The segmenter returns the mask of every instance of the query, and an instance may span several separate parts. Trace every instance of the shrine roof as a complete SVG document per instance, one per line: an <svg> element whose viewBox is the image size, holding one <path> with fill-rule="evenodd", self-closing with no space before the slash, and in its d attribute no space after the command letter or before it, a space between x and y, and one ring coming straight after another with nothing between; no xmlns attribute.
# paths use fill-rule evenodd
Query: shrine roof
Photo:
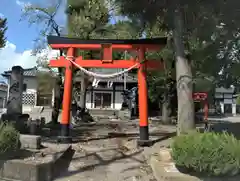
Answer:
<svg viewBox="0 0 240 181"><path fill-rule="evenodd" d="M23 75L27 77L35 77L36 76L38 71L36 67L32 67L34 68L23 69ZM8 71L4 71L4 74L3 72L2 76L7 77L9 77L10 76L12 71L10 70Z"/></svg>
<svg viewBox="0 0 240 181"><path fill-rule="evenodd" d="M77 38L73 38L54 36L48 36L47 38L48 44L126 44L139 45L139 44L146 45L166 45L167 43L167 37L163 37L147 39L95 39L85 40Z"/></svg>
<svg viewBox="0 0 240 181"><path fill-rule="evenodd" d="M219 87L215 89L215 92L218 93L223 93L221 94L225 93L228 93L233 94L234 92L234 88L230 87L230 88Z"/></svg>

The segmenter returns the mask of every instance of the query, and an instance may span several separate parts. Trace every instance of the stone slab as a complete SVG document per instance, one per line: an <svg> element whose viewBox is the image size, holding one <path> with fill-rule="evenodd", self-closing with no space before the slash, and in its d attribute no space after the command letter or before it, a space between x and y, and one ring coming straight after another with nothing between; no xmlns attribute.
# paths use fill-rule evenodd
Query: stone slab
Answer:
<svg viewBox="0 0 240 181"><path fill-rule="evenodd" d="M150 158L149 163L153 171L153 173L157 181L238 181L240 180L240 176L232 177L210 178L208 177L206 178L202 178L194 176L193 176L179 172L174 163L169 161L167 162L162 161L159 157L158 155L152 155Z"/></svg>
<svg viewBox="0 0 240 181"><path fill-rule="evenodd" d="M59 148L57 147L52 150L54 148L48 147L50 148L45 149L45 151L41 153L40 152L36 152L31 156L26 157L26 158L6 160L0 160L1 167L0 168L0 178L9 179L9 180L28 181L50 181L54 180L55 173L54 170L57 161L60 160L63 155L71 149L71 145L66 145L63 147Z"/></svg>
<svg viewBox="0 0 240 181"><path fill-rule="evenodd" d="M41 136L33 135L29 135L21 134L20 137L21 146L22 148L31 149L40 149L41 147Z"/></svg>

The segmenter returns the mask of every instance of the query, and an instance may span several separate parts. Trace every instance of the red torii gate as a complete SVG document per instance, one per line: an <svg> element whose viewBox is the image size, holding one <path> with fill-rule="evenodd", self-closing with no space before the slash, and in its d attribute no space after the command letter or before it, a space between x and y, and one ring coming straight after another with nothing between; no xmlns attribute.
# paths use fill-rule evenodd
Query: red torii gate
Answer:
<svg viewBox="0 0 240 181"><path fill-rule="evenodd" d="M193 93L193 100L195 101L204 102L204 109L203 107L204 111L204 117L205 129L208 129L208 114L209 110L208 105L208 93L204 92L197 92Z"/></svg>
<svg viewBox="0 0 240 181"><path fill-rule="evenodd" d="M64 95L63 96L63 105L62 109L61 132L60 140L66 142L70 142L71 138L69 134L70 114L71 103L72 95L72 75L74 64L78 65L85 68L122 68L126 69L138 64L135 68L138 68L138 83L139 105L139 114L140 138L137 145L143 146L147 146L153 143L149 140L148 117L148 94L146 78L146 68L157 69L163 68L163 67L160 61L153 61L145 60L145 51L158 51L165 46L167 42L167 38L144 39L134 40L112 40L108 39L96 40L84 40L73 38L62 37L54 36L48 36L48 44L54 49L67 49L67 58L61 56L59 59L51 60L49 65L52 67L65 67ZM79 56L74 58L76 49L87 50L95 50L97 49L102 50L102 60L84 60L82 56ZM112 54L113 50L126 50L135 51L137 58L132 58L128 60L112 60Z"/></svg>

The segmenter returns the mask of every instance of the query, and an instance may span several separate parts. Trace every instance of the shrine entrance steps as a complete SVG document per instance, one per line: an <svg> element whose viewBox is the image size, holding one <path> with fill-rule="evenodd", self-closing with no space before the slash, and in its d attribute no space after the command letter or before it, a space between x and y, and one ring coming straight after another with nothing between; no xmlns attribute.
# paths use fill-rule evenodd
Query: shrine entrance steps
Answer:
<svg viewBox="0 0 240 181"><path fill-rule="evenodd" d="M111 116L118 115L119 111L120 110L108 109L90 109L88 110L90 114L91 115L94 117L99 116Z"/></svg>

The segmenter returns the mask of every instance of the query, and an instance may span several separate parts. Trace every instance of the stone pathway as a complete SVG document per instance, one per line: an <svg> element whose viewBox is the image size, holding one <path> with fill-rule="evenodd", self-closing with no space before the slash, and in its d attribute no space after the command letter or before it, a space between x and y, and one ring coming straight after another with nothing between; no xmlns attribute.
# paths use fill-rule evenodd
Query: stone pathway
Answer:
<svg viewBox="0 0 240 181"><path fill-rule="evenodd" d="M94 180L101 181L128 181L132 180L153 181L153 176L150 168L146 163L146 161L142 153L142 150L140 150L125 152L117 148L102 149L97 147L84 147L87 148L83 151L77 151L74 155L73 160L70 164L67 171L61 174L60 178L56 179L56 181L96 181Z"/></svg>
<svg viewBox="0 0 240 181"><path fill-rule="evenodd" d="M109 132L116 130L124 132L129 132L138 134L137 121L133 121L129 122L125 121L121 121L120 123L114 122L114 125L107 125L100 127L94 131L92 131L91 136L89 136L89 140L81 143L73 144L73 148L75 151L73 158L67 169L61 172L60 177L54 181L121 181L155 181L152 171L146 160L146 153L150 154L151 151L141 148L136 147L137 135L129 137L120 138L116 138L100 139ZM163 136L165 131L166 133L166 128L161 125L157 126L155 122L155 125L151 123L151 132L155 132L155 138L159 138ZM169 132L173 132L175 127L171 127ZM106 120L100 123L107 122ZM91 128L94 130L94 126ZM158 132L161 135L157 135Z"/></svg>

